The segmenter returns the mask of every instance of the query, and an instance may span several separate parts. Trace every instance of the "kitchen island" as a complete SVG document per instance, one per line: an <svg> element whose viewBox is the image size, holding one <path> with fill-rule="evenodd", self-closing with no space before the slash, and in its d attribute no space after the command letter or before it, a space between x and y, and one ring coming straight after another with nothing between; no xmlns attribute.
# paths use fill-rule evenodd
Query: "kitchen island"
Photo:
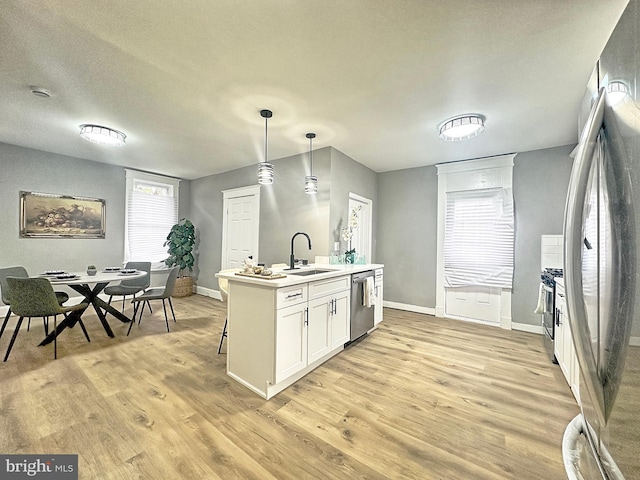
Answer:
<svg viewBox="0 0 640 480"><path fill-rule="evenodd" d="M240 275L234 272L221 272L215 276L228 279L227 374L262 397L269 399L344 349L344 345L350 340L351 274L373 270L378 274L375 286L374 323L382 321L382 265L375 264L362 265L314 265L292 271L276 270L272 279Z"/></svg>

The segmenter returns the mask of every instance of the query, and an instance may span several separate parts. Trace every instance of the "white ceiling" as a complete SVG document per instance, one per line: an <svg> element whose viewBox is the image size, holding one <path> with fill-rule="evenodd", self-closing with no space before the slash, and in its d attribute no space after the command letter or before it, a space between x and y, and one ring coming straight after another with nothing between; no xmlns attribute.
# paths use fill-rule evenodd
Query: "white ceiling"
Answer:
<svg viewBox="0 0 640 480"><path fill-rule="evenodd" d="M308 151L307 131L317 132L314 149L331 145L377 172L576 143L578 105L593 66L628 0L212 0L76 0L0 1L0 142L190 179L258 163L264 155L264 120L258 112L266 107L275 113L269 121L269 160ZM437 124L451 116L468 112L486 115L486 132L465 142L444 142L437 137ZM120 148L101 147L79 139L80 123L103 124L127 133L127 146ZM30 86L44 87L53 93L49 100L32 95Z"/></svg>

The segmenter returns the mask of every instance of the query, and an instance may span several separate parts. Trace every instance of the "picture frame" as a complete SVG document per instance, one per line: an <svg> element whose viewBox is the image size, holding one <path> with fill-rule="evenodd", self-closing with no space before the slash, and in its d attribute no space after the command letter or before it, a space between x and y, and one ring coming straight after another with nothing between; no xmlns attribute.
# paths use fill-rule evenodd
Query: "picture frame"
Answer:
<svg viewBox="0 0 640 480"><path fill-rule="evenodd" d="M106 214L106 203L104 199L35 192L20 191L20 237L61 238L105 238Z"/></svg>

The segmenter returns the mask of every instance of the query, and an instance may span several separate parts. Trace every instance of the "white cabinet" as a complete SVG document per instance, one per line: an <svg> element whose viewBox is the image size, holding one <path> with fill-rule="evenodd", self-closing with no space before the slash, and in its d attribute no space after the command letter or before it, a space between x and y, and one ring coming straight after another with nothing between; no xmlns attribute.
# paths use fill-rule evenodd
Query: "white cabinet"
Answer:
<svg viewBox="0 0 640 480"><path fill-rule="evenodd" d="M381 268L375 270L375 294L374 317L374 325L376 325L383 320L383 269Z"/></svg>
<svg viewBox="0 0 640 480"><path fill-rule="evenodd" d="M349 339L349 277L345 276L340 278L314 282L301 286L278 289L277 294L276 337L276 347L275 383L281 382L338 349L342 348Z"/></svg>
<svg viewBox="0 0 640 480"><path fill-rule="evenodd" d="M349 301L350 297L349 282L349 277L310 283L309 288L307 341L308 363L311 364L337 348L342 347L349 339Z"/></svg>
<svg viewBox="0 0 640 480"><path fill-rule="evenodd" d="M568 317L565 296L564 283L561 281L556 283L555 314L554 353L565 378L577 400L579 398L579 370Z"/></svg>
<svg viewBox="0 0 640 480"><path fill-rule="evenodd" d="M276 316L276 341L275 384L287 378L291 375L303 369L307 364L307 317L308 313L307 306L307 302L294 305L288 306L278 310Z"/></svg>
<svg viewBox="0 0 640 480"><path fill-rule="evenodd" d="M268 399L284 389L342 350L349 339L350 275L346 275L273 289L269 284L255 284L238 281L229 281L227 371L228 375L260 395Z"/></svg>

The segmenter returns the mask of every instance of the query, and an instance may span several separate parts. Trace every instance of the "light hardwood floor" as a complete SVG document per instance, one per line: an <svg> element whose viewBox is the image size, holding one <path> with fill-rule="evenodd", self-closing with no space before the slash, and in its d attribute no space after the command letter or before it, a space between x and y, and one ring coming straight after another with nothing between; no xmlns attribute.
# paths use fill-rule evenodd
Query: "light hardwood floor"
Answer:
<svg viewBox="0 0 640 480"><path fill-rule="evenodd" d="M41 322L34 319L29 332L23 326L8 362L0 366L0 453L78 453L80 479L446 479L565 479L560 445L565 426L579 411L558 367L549 362L540 336L388 309L381 327L269 401L265 401L225 375L225 355L216 353L225 312L220 301L198 295L174 300L177 322L167 334L160 306L126 337L127 326L112 317L108 319L117 337L109 340L94 314L85 319L92 343L87 343L78 327L61 334L57 361L53 360L52 346L36 347L43 335ZM0 352L4 353L11 333L9 329L0 340Z"/></svg>

